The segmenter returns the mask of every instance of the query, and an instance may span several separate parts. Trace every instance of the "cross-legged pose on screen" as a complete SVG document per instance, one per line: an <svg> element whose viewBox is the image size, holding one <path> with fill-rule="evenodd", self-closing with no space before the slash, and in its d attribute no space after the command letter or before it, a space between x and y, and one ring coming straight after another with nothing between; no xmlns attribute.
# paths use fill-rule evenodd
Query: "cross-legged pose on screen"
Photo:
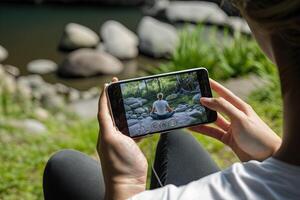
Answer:
<svg viewBox="0 0 300 200"><path fill-rule="evenodd" d="M163 99L163 93L158 93L157 95L157 99L153 104L150 114L151 117L156 120L165 119L166 119L173 116L175 112L169 105L167 101Z"/></svg>

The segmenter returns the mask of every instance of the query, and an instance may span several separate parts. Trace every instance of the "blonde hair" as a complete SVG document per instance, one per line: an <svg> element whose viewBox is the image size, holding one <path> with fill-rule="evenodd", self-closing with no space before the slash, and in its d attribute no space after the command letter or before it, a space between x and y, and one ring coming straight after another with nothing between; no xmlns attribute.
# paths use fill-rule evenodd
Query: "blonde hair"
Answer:
<svg viewBox="0 0 300 200"><path fill-rule="evenodd" d="M274 33L275 32L279 33L282 37L293 45L300 46L300 0L231 0L235 6L239 9L243 16L247 18L262 30Z"/></svg>
<svg viewBox="0 0 300 200"><path fill-rule="evenodd" d="M157 96L158 99L162 99L163 97L163 93L158 93Z"/></svg>

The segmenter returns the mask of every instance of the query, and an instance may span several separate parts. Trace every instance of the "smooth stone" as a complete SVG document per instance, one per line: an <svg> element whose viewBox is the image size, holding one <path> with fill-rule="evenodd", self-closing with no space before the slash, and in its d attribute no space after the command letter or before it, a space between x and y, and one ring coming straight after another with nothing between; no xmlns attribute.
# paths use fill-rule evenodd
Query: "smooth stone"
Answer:
<svg viewBox="0 0 300 200"><path fill-rule="evenodd" d="M137 119L138 118L137 115L131 115L132 120L133 119Z"/></svg>
<svg viewBox="0 0 300 200"><path fill-rule="evenodd" d="M45 94L43 95L42 95L41 99L41 103L43 106L44 107L48 109L60 109L64 107L65 103L63 97L56 95L51 95Z"/></svg>
<svg viewBox="0 0 300 200"><path fill-rule="evenodd" d="M149 101L146 99L140 99L140 100L143 105L147 103Z"/></svg>
<svg viewBox="0 0 300 200"><path fill-rule="evenodd" d="M19 81L16 82L17 86L17 90L18 94L19 95L23 98L26 99L30 99L32 96L32 90L30 86Z"/></svg>
<svg viewBox="0 0 300 200"><path fill-rule="evenodd" d="M144 113L146 111L144 109L140 107L141 108L136 108L134 111L135 113L140 114Z"/></svg>
<svg viewBox="0 0 300 200"><path fill-rule="evenodd" d="M142 103L141 102L137 102L137 103L132 104L129 106L133 109L137 108L142 106Z"/></svg>
<svg viewBox="0 0 300 200"><path fill-rule="evenodd" d="M32 88L33 89L40 88L41 86L45 84L45 82L42 78L41 76L37 75L31 75L27 76L22 76L17 79L18 82L20 82L20 84L25 84Z"/></svg>
<svg viewBox="0 0 300 200"><path fill-rule="evenodd" d="M144 112L149 112L149 108L148 107L144 107L142 108L146 111Z"/></svg>
<svg viewBox="0 0 300 200"><path fill-rule="evenodd" d="M174 93L175 94L168 95L166 98L167 101L173 100L177 98L178 96L178 95Z"/></svg>
<svg viewBox="0 0 300 200"><path fill-rule="evenodd" d="M56 98L54 97L58 95L57 94L55 88L55 87L50 84L46 83L39 85L36 87L32 87L32 94L34 98L38 100L47 99L48 97L51 98ZM47 102L47 101L48 100L44 101ZM52 100L49 101L52 102Z"/></svg>
<svg viewBox="0 0 300 200"><path fill-rule="evenodd" d="M196 118L198 118L202 116L203 114L203 113L196 110L194 110L188 114L191 115L189 116Z"/></svg>
<svg viewBox="0 0 300 200"><path fill-rule="evenodd" d="M70 88L69 87L65 85L60 83L56 83L54 86L57 93L60 94L66 95L69 94Z"/></svg>
<svg viewBox="0 0 300 200"><path fill-rule="evenodd" d="M249 35L251 34L251 30L247 23L243 18L237 17L229 17L228 16L227 23L233 30L241 32Z"/></svg>
<svg viewBox="0 0 300 200"><path fill-rule="evenodd" d="M185 111L190 112L194 109L190 108Z"/></svg>
<svg viewBox="0 0 300 200"><path fill-rule="evenodd" d="M139 123L139 120L135 119L131 119L127 120L128 127L129 126L131 126L135 124Z"/></svg>
<svg viewBox="0 0 300 200"><path fill-rule="evenodd" d="M188 108L184 107L180 107L178 108L177 108L173 111L178 112L183 112Z"/></svg>
<svg viewBox="0 0 300 200"><path fill-rule="evenodd" d="M44 124L36 120L32 119L28 119L24 120L21 124L21 127L19 128L23 128L26 132L36 134L42 134L47 132L47 129Z"/></svg>
<svg viewBox="0 0 300 200"><path fill-rule="evenodd" d="M87 27L76 23L70 23L65 26L65 28L59 47L62 50L72 50L80 48L87 48L96 47L99 42L99 37L94 31Z"/></svg>
<svg viewBox="0 0 300 200"><path fill-rule="evenodd" d="M73 102L79 100L80 98L80 93L77 89L71 88L70 88L68 96L68 100L69 102Z"/></svg>
<svg viewBox="0 0 300 200"><path fill-rule="evenodd" d="M131 107L125 104L124 103L124 107L126 112L131 110Z"/></svg>
<svg viewBox="0 0 300 200"><path fill-rule="evenodd" d="M94 98L92 99L81 100L71 103L69 106L70 111L75 113L77 115L83 119L92 119L97 117L98 109L97 110L99 98Z"/></svg>
<svg viewBox="0 0 300 200"><path fill-rule="evenodd" d="M123 70L123 66L121 62L116 58L109 54L105 52L100 52L95 50L89 49L79 49L69 54L58 70L58 74L63 77L89 77L101 74L107 74L114 75L119 74Z"/></svg>
<svg viewBox="0 0 300 200"><path fill-rule="evenodd" d="M155 57L167 57L171 55L175 49L179 39L176 29L172 25L165 23L159 21L151 17L146 16L148 17L143 17L138 26L138 35L140 42L139 47L141 51L145 54Z"/></svg>
<svg viewBox="0 0 300 200"><path fill-rule="evenodd" d="M16 92L17 86L15 77L9 74L5 74L2 78L2 80L0 80L0 87L1 85L0 91L1 89L6 92L11 93L11 94Z"/></svg>
<svg viewBox="0 0 300 200"><path fill-rule="evenodd" d="M125 27L125 26L118 22L113 20L110 20L105 22L102 26L100 31L101 37L102 38L104 42L105 50L114 56L121 59L128 59L135 58L138 54L138 37L131 31Z"/></svg>
<svg viewBox="0 0 300 200"><path fill-rule="evenodd" d="M6 72L3 65L0 64L0 81L5 75L6 77Z"/></svg>
<svg viewBox="0 0 300 200"><path fill-rule="evenodd" d="M34 111L34 113L35 117L39 119L40 120L44 121L48 119L49 118L49 114L48 111L42 108L36 108Z"/></svg>
<svg viewBox="0 0 300 200"><path fill-rule="evenodd" d="M127 114L132 115L133 113L133 111L127 111Z"/></svg>
<svg viewBox="0 0 300 200"><path fill-rule="evenodd" d="M88 90L81 93L82 100L83 99L89 99L93 98L97 96L99 96L100 92L99 88L95 87L93 87L89 89Z"/></svg>
<svg viewBox="0 0 300 200"><path fill-rule="evenodd" d="M5 59L6 61L6 59L8 56L9 55L7 50L2 46L0 44L0 62L3 62Z"/></svg>
<svg viewBox="0 0 300 200"><path fill-rule="evenodd" d="M154 1L152 6L150 7L144 7L144 9L143 9L145 13L145 15L152 16L157 16L164 15L162 14L166 11L165 10L170 3L170 1L168 0L158 0Z"/></svg>
<svg viewBox="0 0 300 200"><path fill-rule="evenodd" d="M20 72L19 68L16 67L11 65L3 65L4 70L9 74L15 77L16 77L20 76Z"/></svg>
<svg viewBox="0 0 300 200"><path fill-rule="evenodd" d="M129 98L125 98L124 101L125 104L129 105L134 104L139 102L139 99L138 98L130 97Z"/></svg>
<svg viewBox="0 0 300 200"><path fill-rule="evenodd" d="M30 73L41 74L41 75L46 74L53 72L57 70L57 65L54 61L47 59L37 59L32 61L27 64L27 69Z"/></svg>
<svg viewBox="0 0 300 200"><path fill-rule="evenodd" d="M191 1L171 1L169 5L167 7L165 12L168 19L169 20L173 22L179 21L186 22L191 22L195 23L204 22L221 25L225 23L226 23L227 17L228 17L226 13L216 4L211 2Z"/></svg>
<svg viewBox="0 0 300 200"><path fill-rule="evenodd" d="M145 118L149 116L149 114L147 113L142 113L141 116Z"/></svg>

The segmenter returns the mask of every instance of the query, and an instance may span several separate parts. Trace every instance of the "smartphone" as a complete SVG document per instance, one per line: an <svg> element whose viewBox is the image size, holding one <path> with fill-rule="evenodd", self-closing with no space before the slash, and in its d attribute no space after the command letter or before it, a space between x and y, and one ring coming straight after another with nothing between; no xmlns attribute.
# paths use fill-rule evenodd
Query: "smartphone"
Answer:
<svg viewBox="0 0 300 200"><path fill-rule="evenodd" d="M132 138L141 137L156 133L162 133L177 129L214 122L217 117L217 113L201 105L200 101L200 97L212 97L212 94L209 82L208 71L204 68L196 68L187 70L180 71L150 76L119 81L109 84L106 88L111 115L115 125L120 132Z"/></svg>

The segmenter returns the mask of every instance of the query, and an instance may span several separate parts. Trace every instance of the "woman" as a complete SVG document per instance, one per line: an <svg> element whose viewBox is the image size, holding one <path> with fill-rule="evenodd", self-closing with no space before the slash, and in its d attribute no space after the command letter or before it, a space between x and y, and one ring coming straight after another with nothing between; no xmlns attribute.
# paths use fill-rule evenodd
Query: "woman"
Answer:
<svg viewBox="0 0 300 200"><path fill-rule="evenodd" d="M256 114L251 107L215 81L211 81L211 87L219 94L220 98L201 98L201 104L219 112L215 127L204 125L192 128L191 130L214 137L231 147L243 163L236 163L224 171L220 171L204 150L195 141L190 135L178 131L162 135L157 148L155 166L160 182L153 180L151 187L152 189L163 185L167 185L157 189L146 191L147 162L144 156L134 141L114 129L112 121L108 111L105 93L101 95L99 103L99 121L101 132L97 148L100 156L105 186L105 192L99 165L80 153L69 151L64 151L54 155L48 163L45 172L44 183L45 199L108 199L121 200L130 198L136 200L158 199L160 200L171 199L299 199L300 195L300 136L299 132L300 128L299 118L300 108L300 92L298 88L300 84L300 1L294 0L236 0L235 3L248 23L256 39L267 56L277 65L280 76L283 100L284 116L284 135L282 141ZM227 115L229 121L223 118L221 114Z"/></svg>

